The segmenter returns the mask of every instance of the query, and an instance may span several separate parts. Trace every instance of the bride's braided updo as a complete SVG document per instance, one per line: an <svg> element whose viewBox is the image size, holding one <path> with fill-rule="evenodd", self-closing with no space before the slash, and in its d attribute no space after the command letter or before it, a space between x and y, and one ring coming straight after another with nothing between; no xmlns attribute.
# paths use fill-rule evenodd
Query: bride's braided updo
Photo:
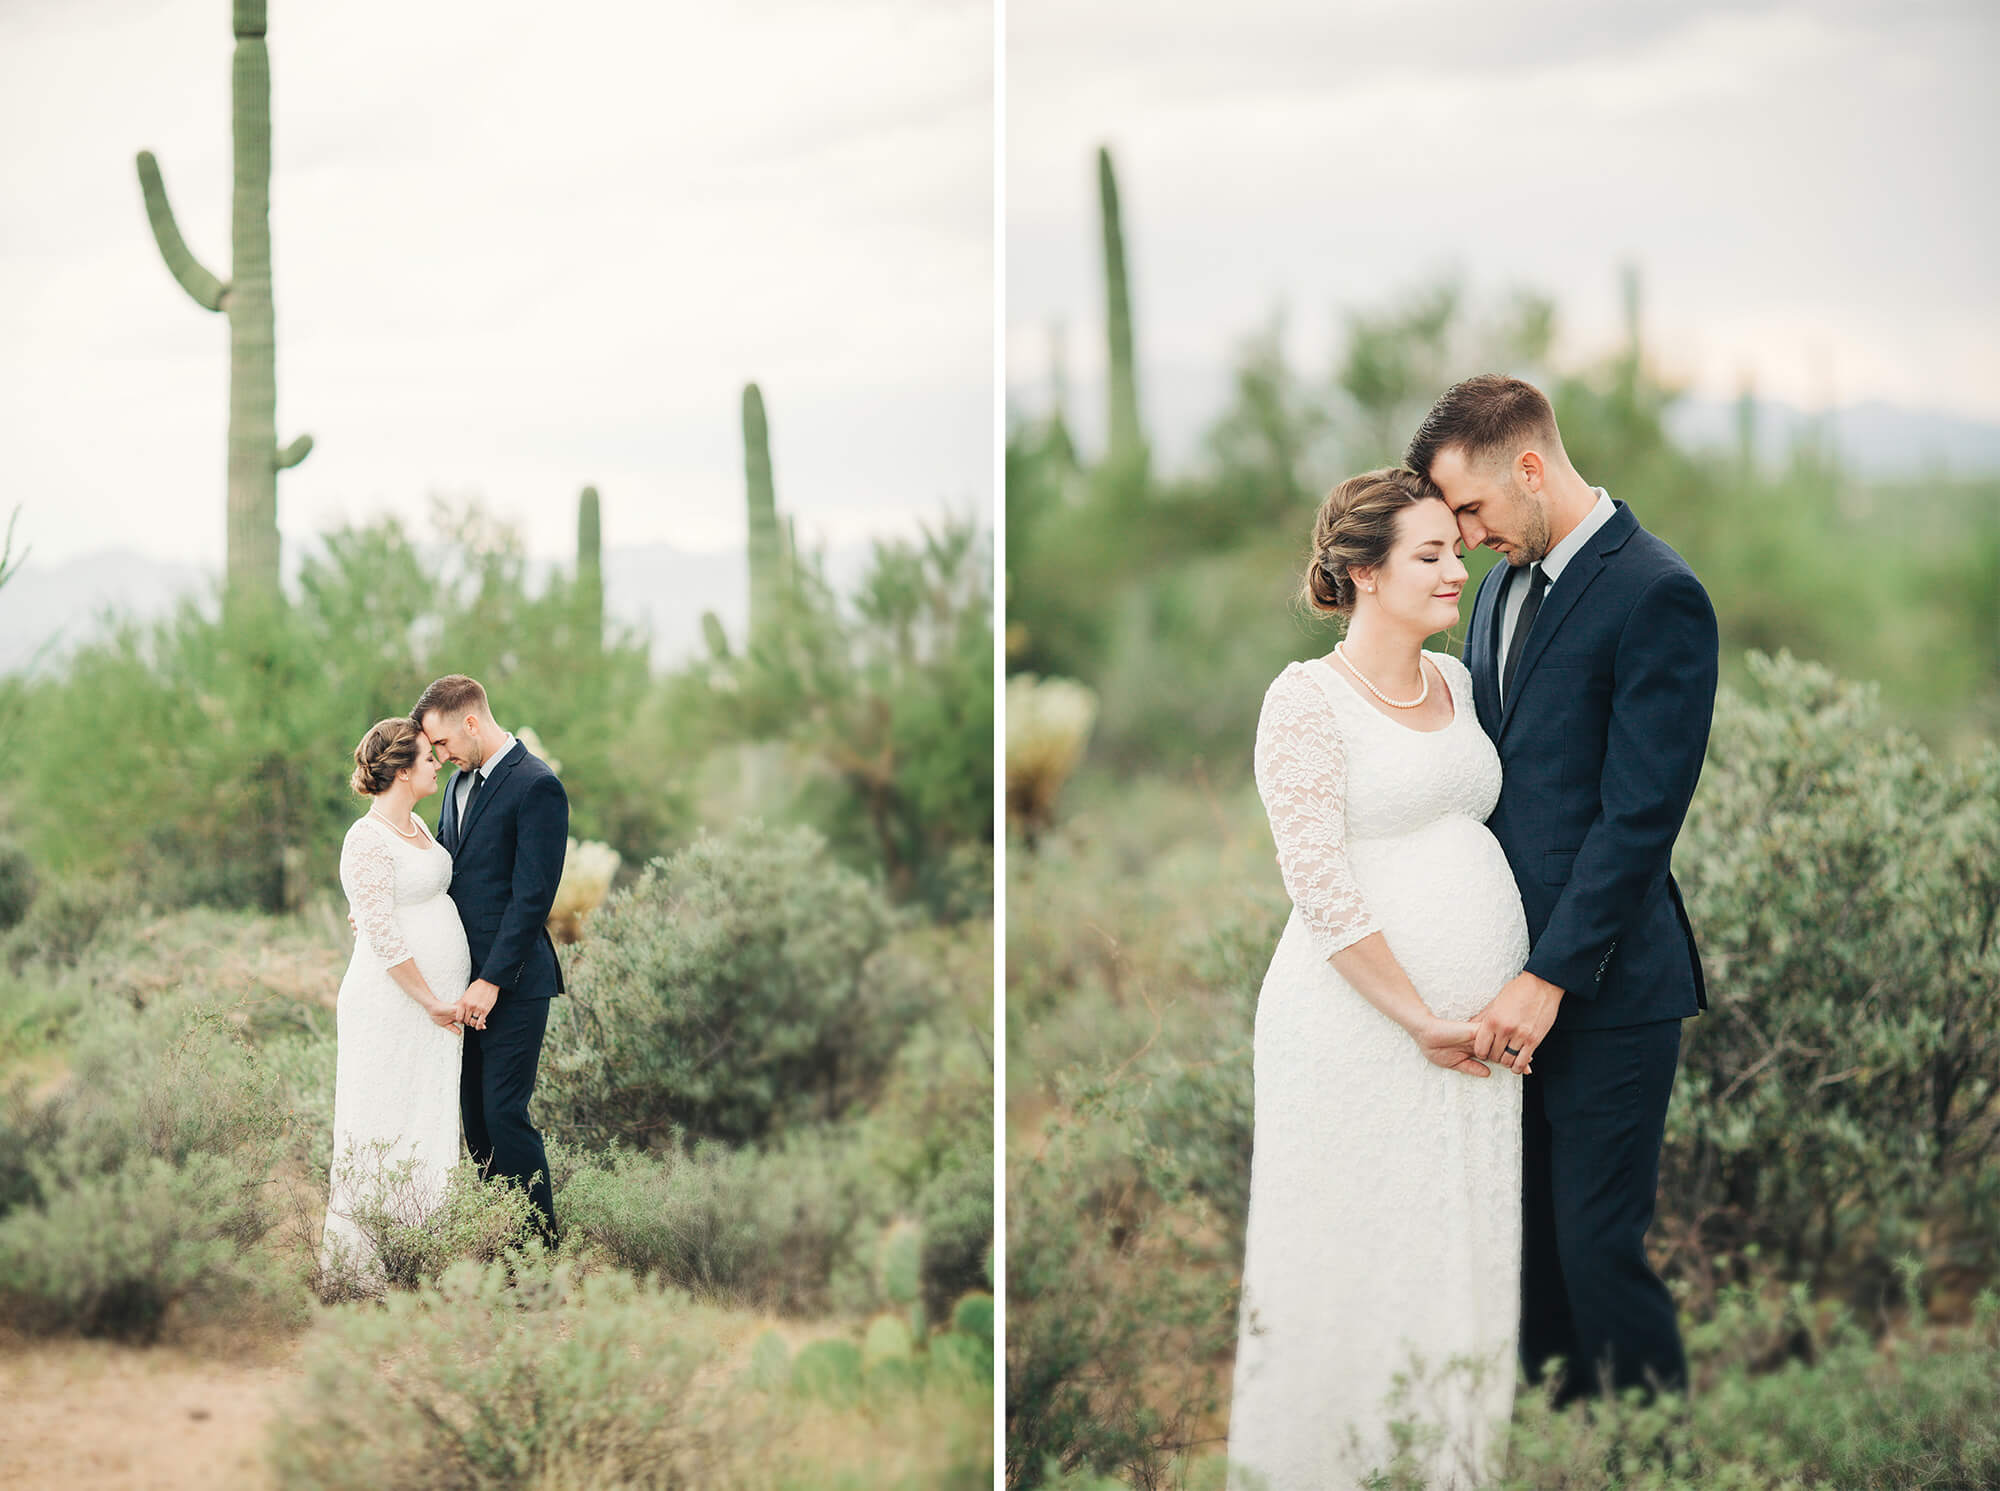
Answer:
<svg viewBox="0 0 2000 1491"><path fill-rule="evenodd" d="M1399 515L1414 503L1441 498L1439 490L1423 476L1405 468L1386 468L1350 477L1334 488L1321 504L1314 522L1312 549L1302 595L1315 610L1350 616L1358 597L1350 572L1353 568L1378 566L1385 562L1393 547Z"/></svg>
<svg viewBox="0 0 2000 1491"><path fill-rule="evenodd" d="M419 727L406 716L381 720L369 729L355 748L351 786L357 794L371 797L378 796L393 786L398 772L414 767L423 749L423 738Z"/></svg>

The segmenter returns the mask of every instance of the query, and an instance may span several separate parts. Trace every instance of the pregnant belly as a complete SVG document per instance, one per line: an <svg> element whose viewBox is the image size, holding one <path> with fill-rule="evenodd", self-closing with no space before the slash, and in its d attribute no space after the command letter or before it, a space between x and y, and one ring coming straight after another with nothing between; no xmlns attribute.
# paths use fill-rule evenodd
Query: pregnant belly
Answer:
<svg viewBox="0 0 2000 1491"><path fill-rule="evenodd" d="M470 961L464 930L455 904L441 893L422 902L399 909L399 919L407 945L427 983L441 998L456 999L469 982Z"/></svg>
<svg viewBox="0 0 2000 1491"><path fill-rule="evenodd" d="M1502 849L1484 825L1469 817L1451 816L1391 839L1349 840L1348 853L1355 880L1390 947L1429 1007L1437 1014L1456 1019L1474 1015L1526 963L1528 940L1520 897Z"/></svg>

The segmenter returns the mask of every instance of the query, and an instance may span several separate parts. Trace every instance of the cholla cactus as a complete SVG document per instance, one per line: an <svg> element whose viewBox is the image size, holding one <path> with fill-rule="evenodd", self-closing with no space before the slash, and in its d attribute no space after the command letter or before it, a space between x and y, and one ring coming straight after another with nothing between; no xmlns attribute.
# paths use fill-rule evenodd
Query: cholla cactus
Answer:
<svg viewBox="0 0 2000 1491"><path fill-rule="evenodd" d="M569 944L580 940L584 919L603 903L622 860L621 856L607 845L596 841L580 842L571 837L567 843L563 875L546 924L557 943Z"/></svg>
<svg viewBox="0 0 2000 1491"><path fill-rule="evenodd" d="M1007 694L1006 786L1009 823L1030 837L1053 821L1054 799L1083 756L1098 710L1094 691L1070 679L1038 679L1034 674L1018 674L1009 679Z"/></svg>

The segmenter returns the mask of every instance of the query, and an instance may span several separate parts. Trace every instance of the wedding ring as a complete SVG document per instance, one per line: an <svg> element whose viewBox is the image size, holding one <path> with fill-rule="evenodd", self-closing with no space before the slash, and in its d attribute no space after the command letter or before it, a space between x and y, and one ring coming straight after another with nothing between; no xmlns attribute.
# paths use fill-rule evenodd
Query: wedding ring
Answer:
<svg viewBox="0 0 2000 1491"><path fill-rule="evenodd" d="M1508 1056L1518 1056L1520 1053L1520 1048L1510 1046L1504 1048L1504 1054Z"/></svg>

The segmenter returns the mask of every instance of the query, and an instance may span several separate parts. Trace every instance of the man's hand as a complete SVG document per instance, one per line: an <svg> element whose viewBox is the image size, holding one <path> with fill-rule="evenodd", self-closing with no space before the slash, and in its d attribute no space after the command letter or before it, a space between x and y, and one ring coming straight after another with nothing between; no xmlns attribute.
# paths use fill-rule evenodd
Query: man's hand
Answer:
<svg viewBox="0 0 2000 1491"><path fill-rule="evenodd" d="M1519 1075L1527 1073L1534 1052L1556 1020L1562 989L1525 970L1507 983L1477 1018L1472 1055L1495 1062ZM1514 1048L1515 1054L1507 1054L1508 1048Z"/></svg>
<svg viewBox="0 0 2000 1491"><path fill-rule="evenodd" d="M479 979L470 984L456 1007L458 1018L468 1027L484 1030L489 1013L497 1002L499 987L485 979Z"/></svg>
<svg viewBox="0 0 2000 1491"><path fill-rule="evenodd" d="M1444 1068L1461 1072L1469 1076L1483 1078L1491 1076L1489 1068L1473 1056L1473 1043L1477 1028L1472 1022L1433 1019L1411 1033L1426 1059Z"/></svg>

